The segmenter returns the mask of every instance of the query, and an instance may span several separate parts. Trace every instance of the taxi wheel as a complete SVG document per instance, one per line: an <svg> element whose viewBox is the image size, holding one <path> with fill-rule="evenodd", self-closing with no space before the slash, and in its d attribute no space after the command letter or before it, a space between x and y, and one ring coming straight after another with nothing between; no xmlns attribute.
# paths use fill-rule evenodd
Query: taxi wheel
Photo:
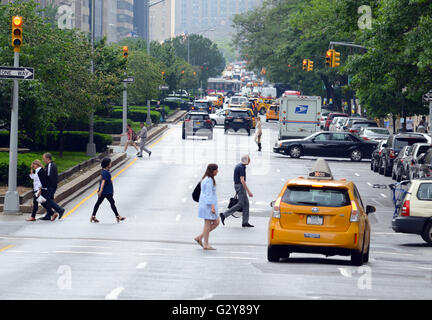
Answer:
<svg viewBox="0 0 432 320"><path fill-rule="evenodd" d="M267 256L269 262L279 262L280 258L279 252L278 252L277 248L268 247Z"/></svg>
<svg viewBox="0 0 432 320"><path fill-rule="evenodd" d="M363 256L363 262L365 263L369 262L369 254L370 248L370 244L369 242L367 251Z"/></svg>
<svg viewBox="0 0 432 320"><path fill-rule="evenodd" d="M186 137L185 136L185 132L183 129L182 134L182 138L184 141Z"/></svg>
<svg viewBox="0 0 432 320"><path fill-rule="evenodd" d="M351 254L351 265L357 266L361 266L362 265L364 260L364 256L363 251L359 252L356 251Z"/></svg>
<svg viewBox="0 0 432 320"><path fill-rule="evenodd" d="M423 232L422 236L423 240L429 244L430 245L432 245L432 221L429 221L426 225Z"/></svg>

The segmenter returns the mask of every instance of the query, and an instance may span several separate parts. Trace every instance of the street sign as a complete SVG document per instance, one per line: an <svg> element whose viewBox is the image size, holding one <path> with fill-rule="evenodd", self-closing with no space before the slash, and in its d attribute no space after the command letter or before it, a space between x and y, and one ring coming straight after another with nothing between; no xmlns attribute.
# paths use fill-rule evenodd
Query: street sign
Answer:
<svg viewBox="0 0 432 320"><path fill-rule="evenodd" d="M134 77L129 77L125 79L124 78L123 83L134 83Z"/></svg>
<svg viewBox="0 0 432 320"><path fill-rule="evenodd" d="M159 85L159 90L169 90L169 87L167 86L161 85L160 87Z"/></svg>
<svg viewBox="0 0 432 320"><path fill-rule="evenodd" d="M30 80L34 80L34 68L11 67L6 67L2 66L0 68L0 79L5 79Z"/></svg>

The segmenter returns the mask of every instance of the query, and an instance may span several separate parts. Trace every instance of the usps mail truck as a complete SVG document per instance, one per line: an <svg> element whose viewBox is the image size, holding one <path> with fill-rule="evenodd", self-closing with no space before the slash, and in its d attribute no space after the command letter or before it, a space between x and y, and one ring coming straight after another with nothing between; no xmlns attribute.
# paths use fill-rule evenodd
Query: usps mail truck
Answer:
<svg viewBox="0 0 432 320"><path fill-rule="evenodd" d="M322 106L321 101L321 97L317 96L288 95L281 98L280 112L279 117L279 140L301 138L306 137L316 132L320 131L320 126L321 110Z"/></svg>

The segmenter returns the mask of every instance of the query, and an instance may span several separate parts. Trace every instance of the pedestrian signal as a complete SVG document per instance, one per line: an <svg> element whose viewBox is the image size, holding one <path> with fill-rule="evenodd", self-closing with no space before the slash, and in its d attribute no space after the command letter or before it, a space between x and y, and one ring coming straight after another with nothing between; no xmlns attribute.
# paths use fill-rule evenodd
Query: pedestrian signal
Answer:
<svg viewBox="0 0 432 320"><path fill-rule="evenodd" d="M21 16L16 16L12 17L12 47L14 48L14 52L20 52L22 44L22 30L23 20Z"/></svg>

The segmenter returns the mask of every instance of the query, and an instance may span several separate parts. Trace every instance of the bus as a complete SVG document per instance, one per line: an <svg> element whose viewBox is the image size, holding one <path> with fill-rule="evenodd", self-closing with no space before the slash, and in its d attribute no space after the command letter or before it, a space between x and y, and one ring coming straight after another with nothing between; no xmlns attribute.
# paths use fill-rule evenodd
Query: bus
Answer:
<svg viewBox="0 0 432 320"><path fill-rule="evenodd" d="M217 93L222 93L226 95L230 93L233 95L235 93L240 92L241 88L241 81L235 80L228 80L221 78L209 78L208 81L208 88L207 92L208 94Z"/></svg>

